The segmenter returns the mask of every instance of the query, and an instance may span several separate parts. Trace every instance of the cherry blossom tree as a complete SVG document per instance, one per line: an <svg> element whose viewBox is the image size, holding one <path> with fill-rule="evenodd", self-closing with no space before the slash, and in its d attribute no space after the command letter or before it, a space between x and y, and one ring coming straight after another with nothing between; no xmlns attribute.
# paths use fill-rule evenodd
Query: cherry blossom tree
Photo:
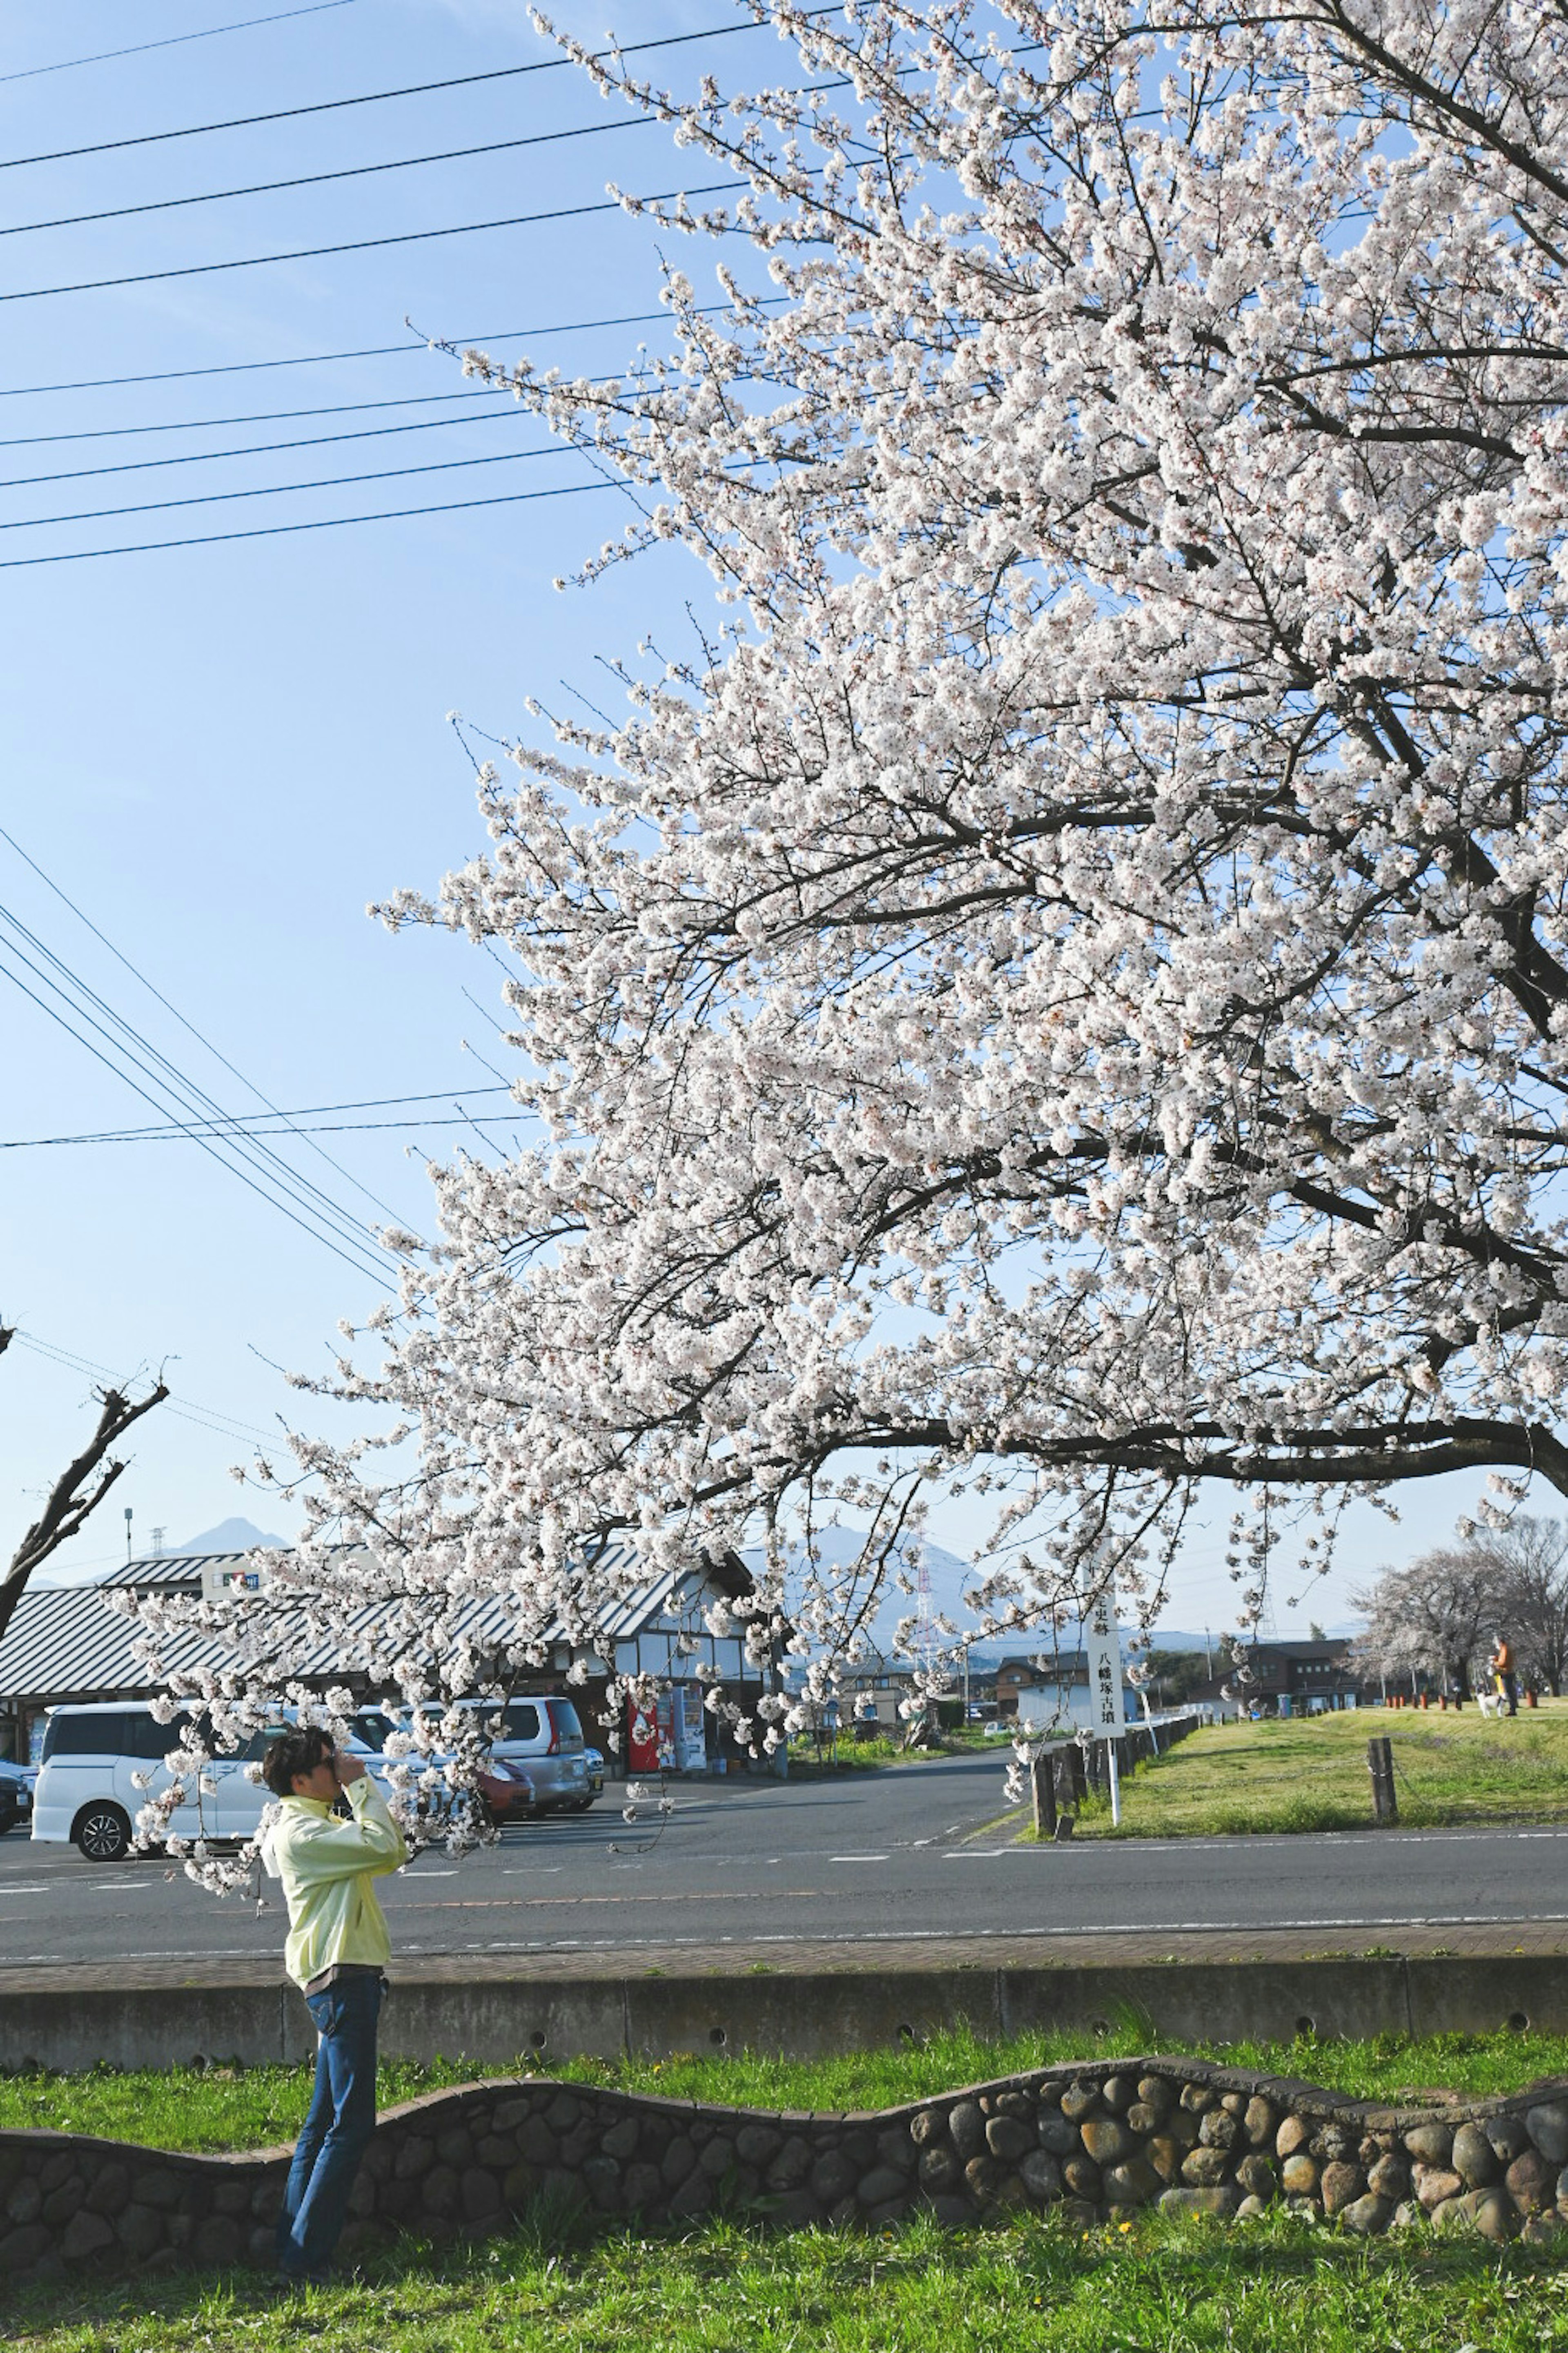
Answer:
<svg viewBox="0 0 1568 2353"><path fill-rule="evenodd" d="M1563 1160L1568 1151L1568 820L1563 781L1568 551L1568 21L1550 9L1443 0L1300 0L1289 10L1186 0L858 0L835 15L752 0L785 45L775 86L686 100L564 42L605 92L665 120L734 198L640 207L718 265L726 304L671 267L669 349L609 383L464 354L628 489L636 516L582 571L684 547L708 570L712 617L626 650L623 720L548 719L481 775L489 851L386 916L457 926L501 955L534 1149L436 1170L440 1237L388 1314L345 1348L338 1390L382 1409L416 1468L376 1447L303 1446L313 1532L369 1541L394 1664L421 1641L442 1689L476 1671L457 1633L476 1595L514 1598L521 1656L552 1618L594 1641L626 1576L616 1537L648 1569L766 1537L752 1640L807 1641L828 1682L939 1486L994 1496L997 1528L977 1606L1000 1629L1076 1613L1083 1574L1155 1590L1188 1510L1209 1489L1240 1500L1236 1563L1251 1602L1283 1519L1458 1468L1489 1472L1500 1511L1535 1472L1567 1493ZM784 1587L785 1538L842 1507L870 1525L860 1562ZM323 1550L300 1556L320 1624L358 1605Z"/></svg>

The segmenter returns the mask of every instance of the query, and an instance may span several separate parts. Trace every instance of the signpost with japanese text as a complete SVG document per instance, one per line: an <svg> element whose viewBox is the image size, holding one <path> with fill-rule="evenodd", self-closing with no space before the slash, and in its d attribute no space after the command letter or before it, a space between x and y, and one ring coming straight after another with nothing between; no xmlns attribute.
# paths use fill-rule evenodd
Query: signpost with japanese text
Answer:
<svg viewBox="0 0 1568 2353"><path fill-rule="evenodd" d="M1091 1731L1106 1741L1113 1826L1120 1826L1121 1814L1119 1778L1116 1742L1126 1731L1120 1641L1113 1589L1108 1586L1090 1602L1084 1615L1083 1635L1089 1685Z"/></svg>

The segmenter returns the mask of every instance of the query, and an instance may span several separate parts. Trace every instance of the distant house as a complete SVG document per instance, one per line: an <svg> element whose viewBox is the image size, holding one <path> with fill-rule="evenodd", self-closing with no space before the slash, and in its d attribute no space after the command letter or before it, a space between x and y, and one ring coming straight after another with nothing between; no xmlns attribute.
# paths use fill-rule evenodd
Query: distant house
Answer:
<svg viewBox="0 0 1568 2353"><path fill-rule="evenodd" d="M25 1593L0 1642L0 1752L22 1759L38 1748L47 1710L64 1702L144 1701L156 1689L132 1651L137 1625L105 1607L105 1594L115 1588L197 1597L244 1575L247 1556L237 1553L153 1557L132 1562L94 1585L45 1588ZM740 1600L752 1589L749 1572L737 1557L629 1581L626 1595L612 1616L614 1672L719 1686L749 1714L765 1687L739 1634L716 1638L706 1630L705 1614L715 1600ZM612 1664L588 1653L559 1624L547 1631L549 1664L527 1670L519 1688L565 1693L577 1702L589 1740L594 1740ZM315 1685L346 1684L360 1700L382 1696L383 1682L370 1674L355 1637L374 1634L376 1605L371 1602L338 1643L320 1643L303 1679ZM165 1643L169 1671L221 1670L235 1663L233 1646L218 1632L192 1631ZM478 1642L504 1643L509 1624L505 1601L472 1603L461 1630ZM568 1681L569 1670L581 1663L586 1680Z"/></svg>
<svg viewBox="0 0 1568 2353"><path fill-rule="evenodd" d="M1244 1689L1236 1684L1234 1669L1227 1669L1196 1688L1194 1697L1234 1711L1256 1702L1269 1715L1311 1714L1376 1703L1382 1694L1377 1684L1369 1687L1353 1657L1352 1640L1279 1640L1251 1644L1247 1656L1253 1682ZM1221 1694L1228 1688L1235 1695L1227 1700Z"/></svg>
<svg viewBox="0 0 1568 2353"><path fill-rule="evenodd" d="M995 1673L998 1718L1014 1719L1030 1730L1044 1731L1056 1723L1088 1728L1096 1719L1092 1704L1088 1657L1081 1650L1002 1660ZM1131 1689L1123 1689L1124 1706L1129 1722L1137 1719L1142 1706Z"/></svg>

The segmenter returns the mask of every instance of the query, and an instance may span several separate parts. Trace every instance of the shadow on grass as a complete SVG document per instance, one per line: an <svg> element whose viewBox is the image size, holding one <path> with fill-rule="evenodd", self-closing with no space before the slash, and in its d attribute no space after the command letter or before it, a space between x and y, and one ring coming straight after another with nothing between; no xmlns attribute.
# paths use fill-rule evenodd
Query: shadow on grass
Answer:
<svg viewBox="0 0 1568 2353"><path fill-rule="evenodd" d="M872 2235L825 2228L773 2232L753 2210L649 2227L595 2215L578 2200L542 2196L502 2236L437 2245L411 2234L362 2253L357 2275L278 2305L266 2274L247 2269L97 2281L80 2275L0 2293L0 2323L11 2342L40 2348L254 2346L276 2311L275 2337L391 2344L400 2320L484 2329L524 2290L537 2317L562 2321L561 2344L592 2343L595 2310L630 2294L644 2303L656 2342L658 2313L743 2267L750 2287L847 2308L896 2291L900 2280L944 2283L960 2335L966 2305L994 2294L998 2278L1059 2311L1124 2295L1131 2308L1152 2298L1166 2309L1269 2296L1350 2308L1369 2293L1407 2313L1419 2336L1419 2312L1501 2295L1520 2312L1558 2313L1565 2257L1558 2251L1434 2235L1425 2227L1393 2238L1363 2239L1277 2211L1245 2225L1147 2213L1132 2223L1080 2230L1060 2216L1024 2217L951 2233L923 2216Z"/></svg>

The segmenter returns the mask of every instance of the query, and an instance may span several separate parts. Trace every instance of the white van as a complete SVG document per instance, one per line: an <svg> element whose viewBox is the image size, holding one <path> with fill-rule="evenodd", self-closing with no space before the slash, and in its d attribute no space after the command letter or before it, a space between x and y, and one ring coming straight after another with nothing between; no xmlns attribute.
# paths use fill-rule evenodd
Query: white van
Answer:
<svg viewBox="0 0 1568 2353"><path fill-rule="evenodd" d="M76 1844L87 1860L99 1864L121 1859L132 1850L135 1817L150 1798L167 1788L172 1778L162 1759L180 1743L190 1717L182 1714L166 1725L158 1722L147 1707L111 1703L58 1706L48 1714L32 1815L31 1838L39 1841ZM214 1788L205 1794L188 1785L190 1794L171 1818L170 1830L187 1838L242 1840L254 1835L269 1794L247 1777L245 1766L263 1755L268 1736L259 1735L240 1752L215 1757L203 1770ZM133 1775L150 1774L146 1788L136 1787Z"/></svg>

